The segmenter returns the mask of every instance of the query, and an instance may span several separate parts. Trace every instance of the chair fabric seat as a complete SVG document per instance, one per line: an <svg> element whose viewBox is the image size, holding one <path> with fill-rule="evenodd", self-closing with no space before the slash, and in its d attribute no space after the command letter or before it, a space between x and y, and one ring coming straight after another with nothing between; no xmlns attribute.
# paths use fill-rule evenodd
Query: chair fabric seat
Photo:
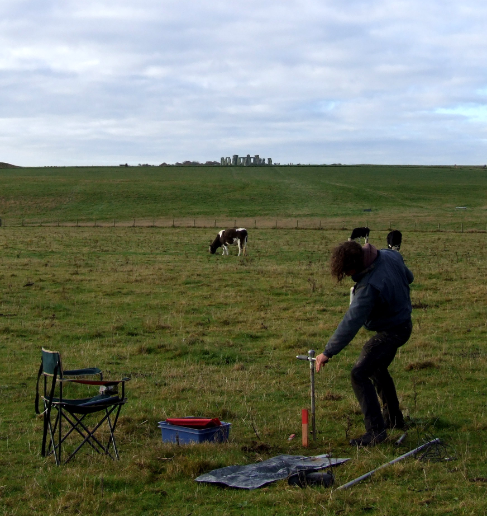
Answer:
<svg viewBox="0 0 487 516"><path fill-rule="evenodd" d="M91 412L96 412L103 408L123 403L126 401L117 396L102 395L98 395L92 398L76 399L71 400L67 399L52 398L52 404L59 405L66 411L73 413L85 414Z"/></svg>
<svg viewBox="0 0 487 516"><path fill-rule="evenodd" d="M82 369L68 370L64 370L63 373L66 376L76 376L95 375L100 375L102 374L102 370L98 368L84 368Z"/></svg>

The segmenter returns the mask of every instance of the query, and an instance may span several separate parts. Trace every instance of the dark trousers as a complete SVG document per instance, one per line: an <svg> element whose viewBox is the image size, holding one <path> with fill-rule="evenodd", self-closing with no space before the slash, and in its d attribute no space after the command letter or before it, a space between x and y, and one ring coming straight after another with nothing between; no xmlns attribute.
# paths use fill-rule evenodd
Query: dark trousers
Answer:
<svg viewBox="0 0 487 516"><path fill-rule="evenodd" d="M398 348L407 342L411 334L412 328L412 322L410 320L387 331L379 332L369 340L365 344L358 359L351 372L351 378L352 386L364 416L366 431L377 433L383 431L386 425L391 427L404 425L404 420L400 408L393 379L388 372L388 368L395 356ZM382 402L383 413L379 403L379 396Z"/></svg>

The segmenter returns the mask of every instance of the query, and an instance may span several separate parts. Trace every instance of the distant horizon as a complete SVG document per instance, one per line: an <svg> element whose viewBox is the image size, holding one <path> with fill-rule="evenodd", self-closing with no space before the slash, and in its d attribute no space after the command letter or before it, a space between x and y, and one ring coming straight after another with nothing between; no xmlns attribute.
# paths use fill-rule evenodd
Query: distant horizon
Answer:
<svg viewBox="0 0 487 516"><path fill-rule="evenodd" d="M312 166L335 167L351 167L366 166L389 167L418 167L461 168L465 167L472 168L487 168L487 164L433 164L429 165L419 164L396 164L388 163L384 164L374 163L273 163L270 165L252 165L248 166L240 165L222 165L216 162L211 164L194 161L189 164L184 164L184 162L151 164L147 163L141 164L107 164L99 165L95 164L89 165L31 165L27 166L10 164L8 163L0 162L0 169L19 168L109 168L128 167L132 168L145 167L172 167L181 166L188 167L192 166L223 167L253 168L258 167L271 167L275 166L279 167L288 166Z"/></svg>

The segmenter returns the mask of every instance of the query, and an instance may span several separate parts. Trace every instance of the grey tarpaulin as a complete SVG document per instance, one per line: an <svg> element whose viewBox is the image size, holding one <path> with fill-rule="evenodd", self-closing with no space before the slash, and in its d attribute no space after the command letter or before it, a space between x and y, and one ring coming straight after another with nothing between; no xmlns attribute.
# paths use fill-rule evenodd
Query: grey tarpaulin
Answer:
<svg viewBox="0 0 487 516"><path fill-rule="evenodd" d="M236 465L217 469L196 478L197 482L213 483L241 489L255 489L278 480L285 479L291 475L301 471L315 471L341 464L349 460L348 458L329 458L328 455L321 455L313 457L289 455L281 455L258 463L242 466Z"/></svg>

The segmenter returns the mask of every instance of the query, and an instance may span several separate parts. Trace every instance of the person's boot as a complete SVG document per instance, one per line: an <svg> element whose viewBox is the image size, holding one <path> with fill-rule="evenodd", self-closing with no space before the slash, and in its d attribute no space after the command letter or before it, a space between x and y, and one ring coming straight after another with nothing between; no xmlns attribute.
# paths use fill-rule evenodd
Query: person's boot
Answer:
<svg viewBox="0 0 487 516"><path fill-rule="evenodd" d="M386 429L382 431L378 432L371 431L366 433L360 437L350 440L350 445L355 446L363 447L368 446L374 446L384 441L387 437Z"/></svg>

